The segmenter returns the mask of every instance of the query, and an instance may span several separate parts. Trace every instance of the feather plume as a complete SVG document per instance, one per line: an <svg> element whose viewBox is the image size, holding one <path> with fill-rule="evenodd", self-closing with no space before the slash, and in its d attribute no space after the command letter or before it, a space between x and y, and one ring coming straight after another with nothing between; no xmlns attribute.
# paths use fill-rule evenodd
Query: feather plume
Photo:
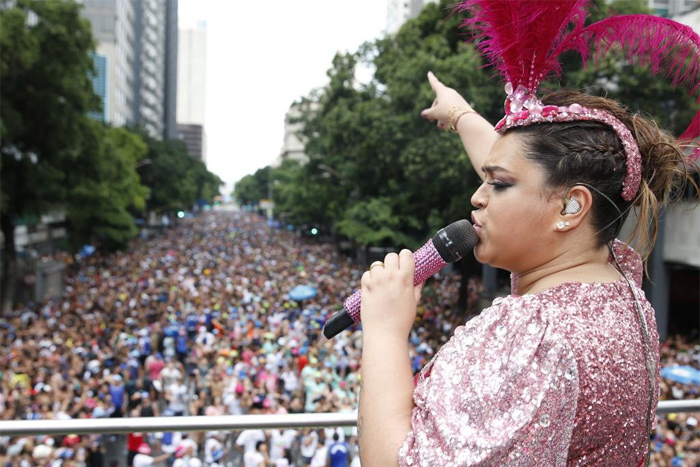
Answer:
<svg viewBox="0 0 700 467"><path fill-rule="evenodd" d="M458 12L469 11L473 14L461 25L475 29L480 50L514 88L522 84L534 93L542 80L550 73L559 74L561 70L559 55L570 48L568 38L571 34L582 30L589 0L464 0L455 7Z"/></svg>
<svg viewBox="0 0 700 467"><path fill-rule="evenodd" d="M589 59L592 44L595 49L594 56L596 61L605 56L618 43L627 57L634 62L641 65L649 65L653 74L663 73L672 80L674 86L688 84L691 95L700 89L700 36L690 27L668 19L649 15L622 15L610 17L592 24L572 35L570 48L577 49L586 63Z"/></svg>
<svg viewBox="0 0 700 467"><path fill-rule="evenodd" d="M678 139L683 141L686 140L692 140L696 138L700 137L700 111L698 111L693 119L690 124L684 132L684 133L679 136Z"/></svg>
<svg viewBox="0 0 700 467"><path fill-rule="evenodd" d="M593 55L596 62L619 45L627 58L639 65L648 65L653 74L662 73L672 80L673 85L688 85L691 95L700 91L700 36L690 27L671 20L650 15L625 15L613 16L584 27L589 0L462 0L454 9L460 12L468 11L472 14L461 25L474 30L478 46L487 59L515 89L521 84L534 94L541 82L550 73L559 75L561 71L559 56L565 51L574 50L579 52L585 65ZM688 140L700 137L700 110L688 128L679 138Z"/></svg>

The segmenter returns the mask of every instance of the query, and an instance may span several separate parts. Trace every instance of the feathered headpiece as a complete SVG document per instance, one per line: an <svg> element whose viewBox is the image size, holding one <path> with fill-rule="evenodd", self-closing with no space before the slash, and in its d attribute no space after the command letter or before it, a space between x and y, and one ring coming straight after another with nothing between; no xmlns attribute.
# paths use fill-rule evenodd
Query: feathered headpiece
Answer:
<svg viewBox="0 0 700 467"><path fill-rule="evenodd" d="M492 65L498 69L506 81L505 117L496 125L496 130L502 132L510 128L542 122L558 122L588 120L598 121L610 126L622 141L626 155L626 176L623 184L622 197L630 202L638 191L641 179L641 157L636 143L629 129L610 113L573 104L566 107L543 105L535 94L540 84L549 74L558 74L561 70L559 56L565 51L578 51L586 64L591 57L591 50L596 61L606 55L618 43L628 59L638 64L649 65L652 73L665 73L675 85L688 84L692 95L700 90L700 36L689 27L671 20L649 15L627 15L613 16L585 27L589 0L464 0L456 6L456 11L470 11L473 15L462 24L477 31L478 46ZM689 140L700 136L700 110L680 138Z"/></svg>

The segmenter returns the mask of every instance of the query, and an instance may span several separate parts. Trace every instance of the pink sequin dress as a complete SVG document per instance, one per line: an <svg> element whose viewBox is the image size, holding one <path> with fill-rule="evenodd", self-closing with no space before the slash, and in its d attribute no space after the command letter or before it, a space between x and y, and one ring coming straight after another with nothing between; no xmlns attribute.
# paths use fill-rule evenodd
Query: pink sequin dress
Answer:
<svg viewBox="0 0 700 467"><path fill-rule="evenodd" d="M634 299L626 281L621 279L612 283L565 283L536 294L514 295L497 299L477 317L456 329L454 335L417 376L411 429L398 454L400 466L560 466L589 465L638 466L644 458L648 444L646 429L650 389L641 329ZM653 310L641 291L642 265L638 254L619 241L614 247L619 263L636 289L646 321L651 345L651 357L656 363L656 389L658 385L658 334ZM658 402L658 391L654 391L652 418Z"/></svg>

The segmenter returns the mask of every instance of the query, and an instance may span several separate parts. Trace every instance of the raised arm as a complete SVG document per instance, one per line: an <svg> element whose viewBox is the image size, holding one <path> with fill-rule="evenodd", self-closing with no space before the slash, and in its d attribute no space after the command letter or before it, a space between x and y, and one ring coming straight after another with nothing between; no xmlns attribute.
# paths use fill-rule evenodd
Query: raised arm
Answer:
<svg viewBox="0 0 700 467"><path fill-rule="evenodd" d="M422 111L421 116L431 121L437 121L438 129L447 130L450 124L456 120L455 128L471 162L478 175L483 178L481 170L483 163L498 135L491 124L472 109L468 102L455 90L446 86L436 78L433 72L428 72L428 79L436 97L431 107Z"/></svg>

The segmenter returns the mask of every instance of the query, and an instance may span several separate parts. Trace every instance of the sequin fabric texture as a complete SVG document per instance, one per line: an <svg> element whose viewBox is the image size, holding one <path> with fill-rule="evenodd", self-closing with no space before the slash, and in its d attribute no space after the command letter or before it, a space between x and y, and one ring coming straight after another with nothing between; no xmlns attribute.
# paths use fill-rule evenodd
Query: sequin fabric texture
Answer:
<svg viewBox="0 0 700 467"><path fill-rule="evenodd" d="M498 298L477 317L456 329L454 335L417 376L411 429L398 454L400 466L567 466L590 465L637 466L647 450L646 418L650 391L641 331L633 296L625 279L610 283L565 283L536 294ZM649 331L654 358L658 364L658 336L653 310L641 290L642 266L639 255L618 241L614 246L619 262L636 289ZM658 402L658 391L654 392L654 410Z"/></svg>

